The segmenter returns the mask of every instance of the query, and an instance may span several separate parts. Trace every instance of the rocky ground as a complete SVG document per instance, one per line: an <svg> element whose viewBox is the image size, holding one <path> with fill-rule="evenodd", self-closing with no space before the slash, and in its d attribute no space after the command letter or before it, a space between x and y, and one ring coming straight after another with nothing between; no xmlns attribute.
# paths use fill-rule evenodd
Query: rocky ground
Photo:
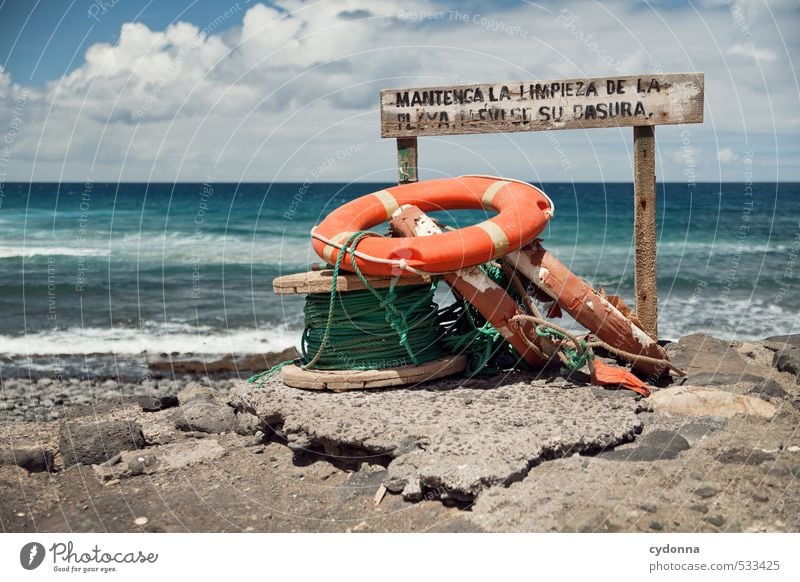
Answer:
<svg viewBox="0 0 800 582"><path fill-rule="evenodd" d="M565 381L555 369L539 375L521 374L464 381L453 378L409 388L336 394L293 390L274 380L258 388L237 379L192 373L137 382L102 379L57 381L50 378L3 380L0 404L0 521L3 531L757 531L800 531L800 335L753 342L727 342L697 333L667 347L674 361L689 374L645 400L632 393L588 386L580 375Z"/></svg>

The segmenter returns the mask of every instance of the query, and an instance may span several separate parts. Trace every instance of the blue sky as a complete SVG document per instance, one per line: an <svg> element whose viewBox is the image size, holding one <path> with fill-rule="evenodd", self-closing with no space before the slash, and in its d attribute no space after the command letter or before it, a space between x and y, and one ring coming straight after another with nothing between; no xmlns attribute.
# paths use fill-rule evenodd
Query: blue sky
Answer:
<svg viewBox="0 0 800 582"><path fill-rule="evenodd" d="M701 125L658 127L658 179L684 181L743 180L747 171L760 181L800 180L800 92L796 65L800 9L795 1L707 0L696 2L574 2L522 1L446 3L420 0L232 1L0 1L0 147L0 180L202 181L208 177L230 181L393 180L395 173L394 142L379 138L378 91L389 87L532 80L663 72L704 71L706 80L705 122ZM537 180L631 180L631 128L429 138L420 140L422 178L467 173L490 173Z"/></svg>

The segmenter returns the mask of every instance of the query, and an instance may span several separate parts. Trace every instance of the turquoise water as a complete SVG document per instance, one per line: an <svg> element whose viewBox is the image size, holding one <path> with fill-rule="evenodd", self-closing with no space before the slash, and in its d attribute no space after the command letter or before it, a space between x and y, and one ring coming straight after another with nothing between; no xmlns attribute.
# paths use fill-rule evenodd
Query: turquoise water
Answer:
<svg viewBox="0 0 800 582"><path fill-rule="evenodd" d="M309 230L334 208L353 198L389 186L385 184L34 184L5 184L0 195L0 354L14 355L34 353L151 352L237 353L272 351L298 343L303 299L274 296L270 284L275 276L304 270L318 259L310 249ZM658 275L661 337L673 338L697 331L744 339L800 332L800 184L658 184ZM573 270L596 286L633 300L632 184L540 184L556 203L556 214L543 237L545 245ZM462 224L483 218L467 211L444 217L452 223Z"/></svg>

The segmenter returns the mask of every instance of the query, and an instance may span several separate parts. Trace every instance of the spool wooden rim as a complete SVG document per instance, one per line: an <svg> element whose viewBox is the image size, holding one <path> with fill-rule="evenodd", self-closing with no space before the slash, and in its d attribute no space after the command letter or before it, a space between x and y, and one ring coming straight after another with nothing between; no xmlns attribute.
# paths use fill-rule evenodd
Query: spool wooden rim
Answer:
<svg viewBox="0 0 800 582"><path fill-rule="evenodd" d="M330 293L333 279L333 269L325 269L282 276L273 280L273 291L277 294L297 294ZM398 286L431 284L431 277L423 276L404 277L364 276L373 288L388 288L393 282ZM366 287L358 276L354 274L340 271L337 281L337 291L342 292L365 290Z"/></svg>
<svg viewBox="0 0 800 582"><path fill-rule="evenodd" d="M418 383L436 379L463 371L467 364L467 358L464 354L446 357L417 366L412 365L376 370L305 370L296 365L284 366L280 372L284 385L296 388L316 390L348 391L361 389L384 388Z"/></svg>

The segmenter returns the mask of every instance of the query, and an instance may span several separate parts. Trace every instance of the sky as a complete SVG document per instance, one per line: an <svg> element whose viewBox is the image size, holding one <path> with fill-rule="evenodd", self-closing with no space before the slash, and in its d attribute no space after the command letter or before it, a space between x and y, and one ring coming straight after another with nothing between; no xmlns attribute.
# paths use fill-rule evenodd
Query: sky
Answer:
<svg viewBox="0 0 800 582"><path fill-rule="evenodd" d="M731 0L610 2L488 1L442 2L431 0L223 1L49 0L0 0L0 181L244 181L393 181L396 176L396 141L380 137L379 90L389 88L691 72L705 73L705 115L703 124L660 126L656 129L658 181L800 181L800 88L795 60L799 55L800 5L795 1ZM419 138L421 179L473 173L490 174L539 181L631 181L633 172L631 127Z"/></svg>

